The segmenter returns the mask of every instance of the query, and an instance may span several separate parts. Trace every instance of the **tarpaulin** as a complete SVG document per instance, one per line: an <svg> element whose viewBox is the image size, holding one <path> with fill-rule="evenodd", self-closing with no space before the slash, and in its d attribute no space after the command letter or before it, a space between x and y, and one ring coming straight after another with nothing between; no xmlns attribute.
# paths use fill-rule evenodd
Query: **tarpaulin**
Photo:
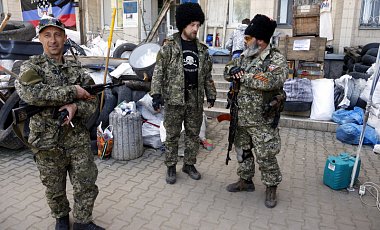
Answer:
<svg viewBox="0 0 380 230"><path fill-rule="evenodd" d="M66 27L75 27L76 25L75 11L74 4L73 0L21 0L21 4L23 20L31 22L35 26L37 26L40 19L43 15L51 15L51 14L55 17L60 19L64 23Z"/></svg>

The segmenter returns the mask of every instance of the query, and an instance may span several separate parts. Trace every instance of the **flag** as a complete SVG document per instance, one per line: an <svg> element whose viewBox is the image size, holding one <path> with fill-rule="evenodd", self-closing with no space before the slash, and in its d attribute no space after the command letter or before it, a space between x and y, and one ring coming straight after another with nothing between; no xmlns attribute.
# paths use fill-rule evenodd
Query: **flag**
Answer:
<svg viewBox="0 0 380 230"><path fill-rule="evenodd" d="M23 20L31 22L34 26L38 25L39 21L43 15L52 15L56 18L60 19L66 27L75 27L76 25L75 11L74 4L73 0L21 0L21 4Z"/></svg>

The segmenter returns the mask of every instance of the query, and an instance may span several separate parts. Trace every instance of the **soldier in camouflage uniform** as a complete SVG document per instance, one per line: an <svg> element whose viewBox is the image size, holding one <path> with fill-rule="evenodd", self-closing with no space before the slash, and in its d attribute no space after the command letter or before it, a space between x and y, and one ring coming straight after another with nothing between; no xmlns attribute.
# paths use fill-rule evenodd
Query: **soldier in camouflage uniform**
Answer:
<svg viewBox="0 0 380 230"><path fill-rule="evenodd" d="M238 94L238 126L236 132L235 143L235 149L239 166L237 172L240 178L238 182L228 185L227 190L231 192L248 191L254 191L255 188L252 179L255 171L254 166L254 157L252 150L255 154L258 165L261 172L261 180L267 186L265 204L267 207L272 208L277 205L276 193L277 185L281 182L282 177L276 156L280 151L281 146L279 132L276 121L274 121L274 115L264 116L268 104L278 95L283 93L282 88L288 72L286 59L277 49L268 44L277 25L276 22L263 15L256 15L252 20L245 31L245 43L247 48L242 54L240 58L232 61L226 65L224 72L224 76L227 81L240 81L240 90Z"/></svg>
<svg viewBox="0 0 380 230"><path fill-rule="evenodd" d="M86 122L96 109L98 100L80 86L94 84L90 76L84 72L79 62L66 60L63 55L66 36L63 24L58 19L47 17L40 20L39 27L39 38L43 46L44 51L42 55L33 56L22 65L19 77L15 83L16 89L21 99L31 105L47 107L43 111L30 118L30 131L28 142L35 148L32 148L42 183L46 188L46 197L52 215L56 220L56 229L69 229L69 216L70 208L66 193L66 177L68 172L73 187L74 203L73 209L74 229L104 229L92 223L92 212L95 200L98 194L98 188L95 183L97 178L98 172L90 147L90 135L85 126ZM68 115L62 124L51 116L54 108L68 111Z"/></svg>
<svg viewBox="0 0 380 230"><path fill-rule="evenodd" d="M153 99L153 106L155 110L159 110L161 105L165 104L165 110L164 125L166 129L166 140L165 144L166 148L165 152L166 156L165 162L167 169L166 182L173 185L176 181L176 168L178 153L178 143L183 121L185 130L185 146L184 163L182 171L188 174L193 180L199 180L201 176L194 166L199 148L199 134L202 121L204 91L205 91L209 107L213 107L216 96L216 90L211 76L212 62L207 50L207 46L200 43L196 37L200 26L204 21L204 14L199 4L193 3L184 3L177 8L176 15L176 22L179 32L168 38L158 54L155 68L152 79L151 92Z"/></svg>

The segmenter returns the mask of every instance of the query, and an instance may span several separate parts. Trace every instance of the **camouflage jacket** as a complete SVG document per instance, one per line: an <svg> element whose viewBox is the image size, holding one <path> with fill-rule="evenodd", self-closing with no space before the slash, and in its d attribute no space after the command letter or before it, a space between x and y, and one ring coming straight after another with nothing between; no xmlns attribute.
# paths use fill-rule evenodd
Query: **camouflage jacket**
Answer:
<svg viewBox="0 0 380 230"><path fill-rule="evenodd" d="M152 79L151 90L150 95L161 94L167 104L174 105L185 105L185 80L183 64L183 55L181 46L180 33L175 33L160 50L157 56L156 63ZM203 105L204 97L204 90L208 99L216 99L216 89L211 75L212 67L212 62L207 50L207 46L202 44L201 45L197 39L197 44L199 60L198 79L198 98L199 106Z"/></svg>
<svg viewBox="0 0 380 230"><path fill-rule="evenodd" d="M95 84L92 79L81 67L79 62L66 60L64 64L59 64L45 55L33 56L21 66L19 78L15 82L16 89L21 99L31 105L42 106L47 108L45 110L31 117L29 127L30 127L29 142L34 146L41 149L50 149L56 147L61 147L68 148L80 145L88 144L90 140L89 133L84 126L87 120L94 112L97 106L97 99L88 100L86 101L76 99L76 89L74 85L84 85ZM67 126L60 126L58 120L52 118L52 112L54 107L59 107L70 103L75 103L78 109L72 121L75 127Z"/></svg>
<svg viewBox="0 0 380 230"><path fill-rule="evenodd" d="M251 55L249 49L245 50L242 54L240 58L233 60L226 65L224 72L224 78L228 81L232 81L231 77L228 73L233 66L239 66L245 70L245 72L240 81L240 90L237 98L239 110L238 111L238 124L241 126L254 126L264 124L271 124L272 120L265 120L262 115L264 111L264 105L270 102L273 96L281 92L288 73L287 62L284 56L275 48L273 48L269 45L258 55Z"/></svg>

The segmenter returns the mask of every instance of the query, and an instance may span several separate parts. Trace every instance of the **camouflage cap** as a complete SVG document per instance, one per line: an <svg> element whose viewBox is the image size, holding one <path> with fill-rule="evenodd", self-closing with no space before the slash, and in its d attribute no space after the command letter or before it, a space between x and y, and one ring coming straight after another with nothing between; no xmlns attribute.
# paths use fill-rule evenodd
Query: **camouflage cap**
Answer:
<svg viewBox="0 0 380 230"><path fill-rule="evenodd" d="M51 17L45 17L47 18L42 18L39 22L38 29L38 33L40 33L43 29L47 27L52 26L62 29L64 32L65 30L63 23L59 20L59 19Z"/></svg>

